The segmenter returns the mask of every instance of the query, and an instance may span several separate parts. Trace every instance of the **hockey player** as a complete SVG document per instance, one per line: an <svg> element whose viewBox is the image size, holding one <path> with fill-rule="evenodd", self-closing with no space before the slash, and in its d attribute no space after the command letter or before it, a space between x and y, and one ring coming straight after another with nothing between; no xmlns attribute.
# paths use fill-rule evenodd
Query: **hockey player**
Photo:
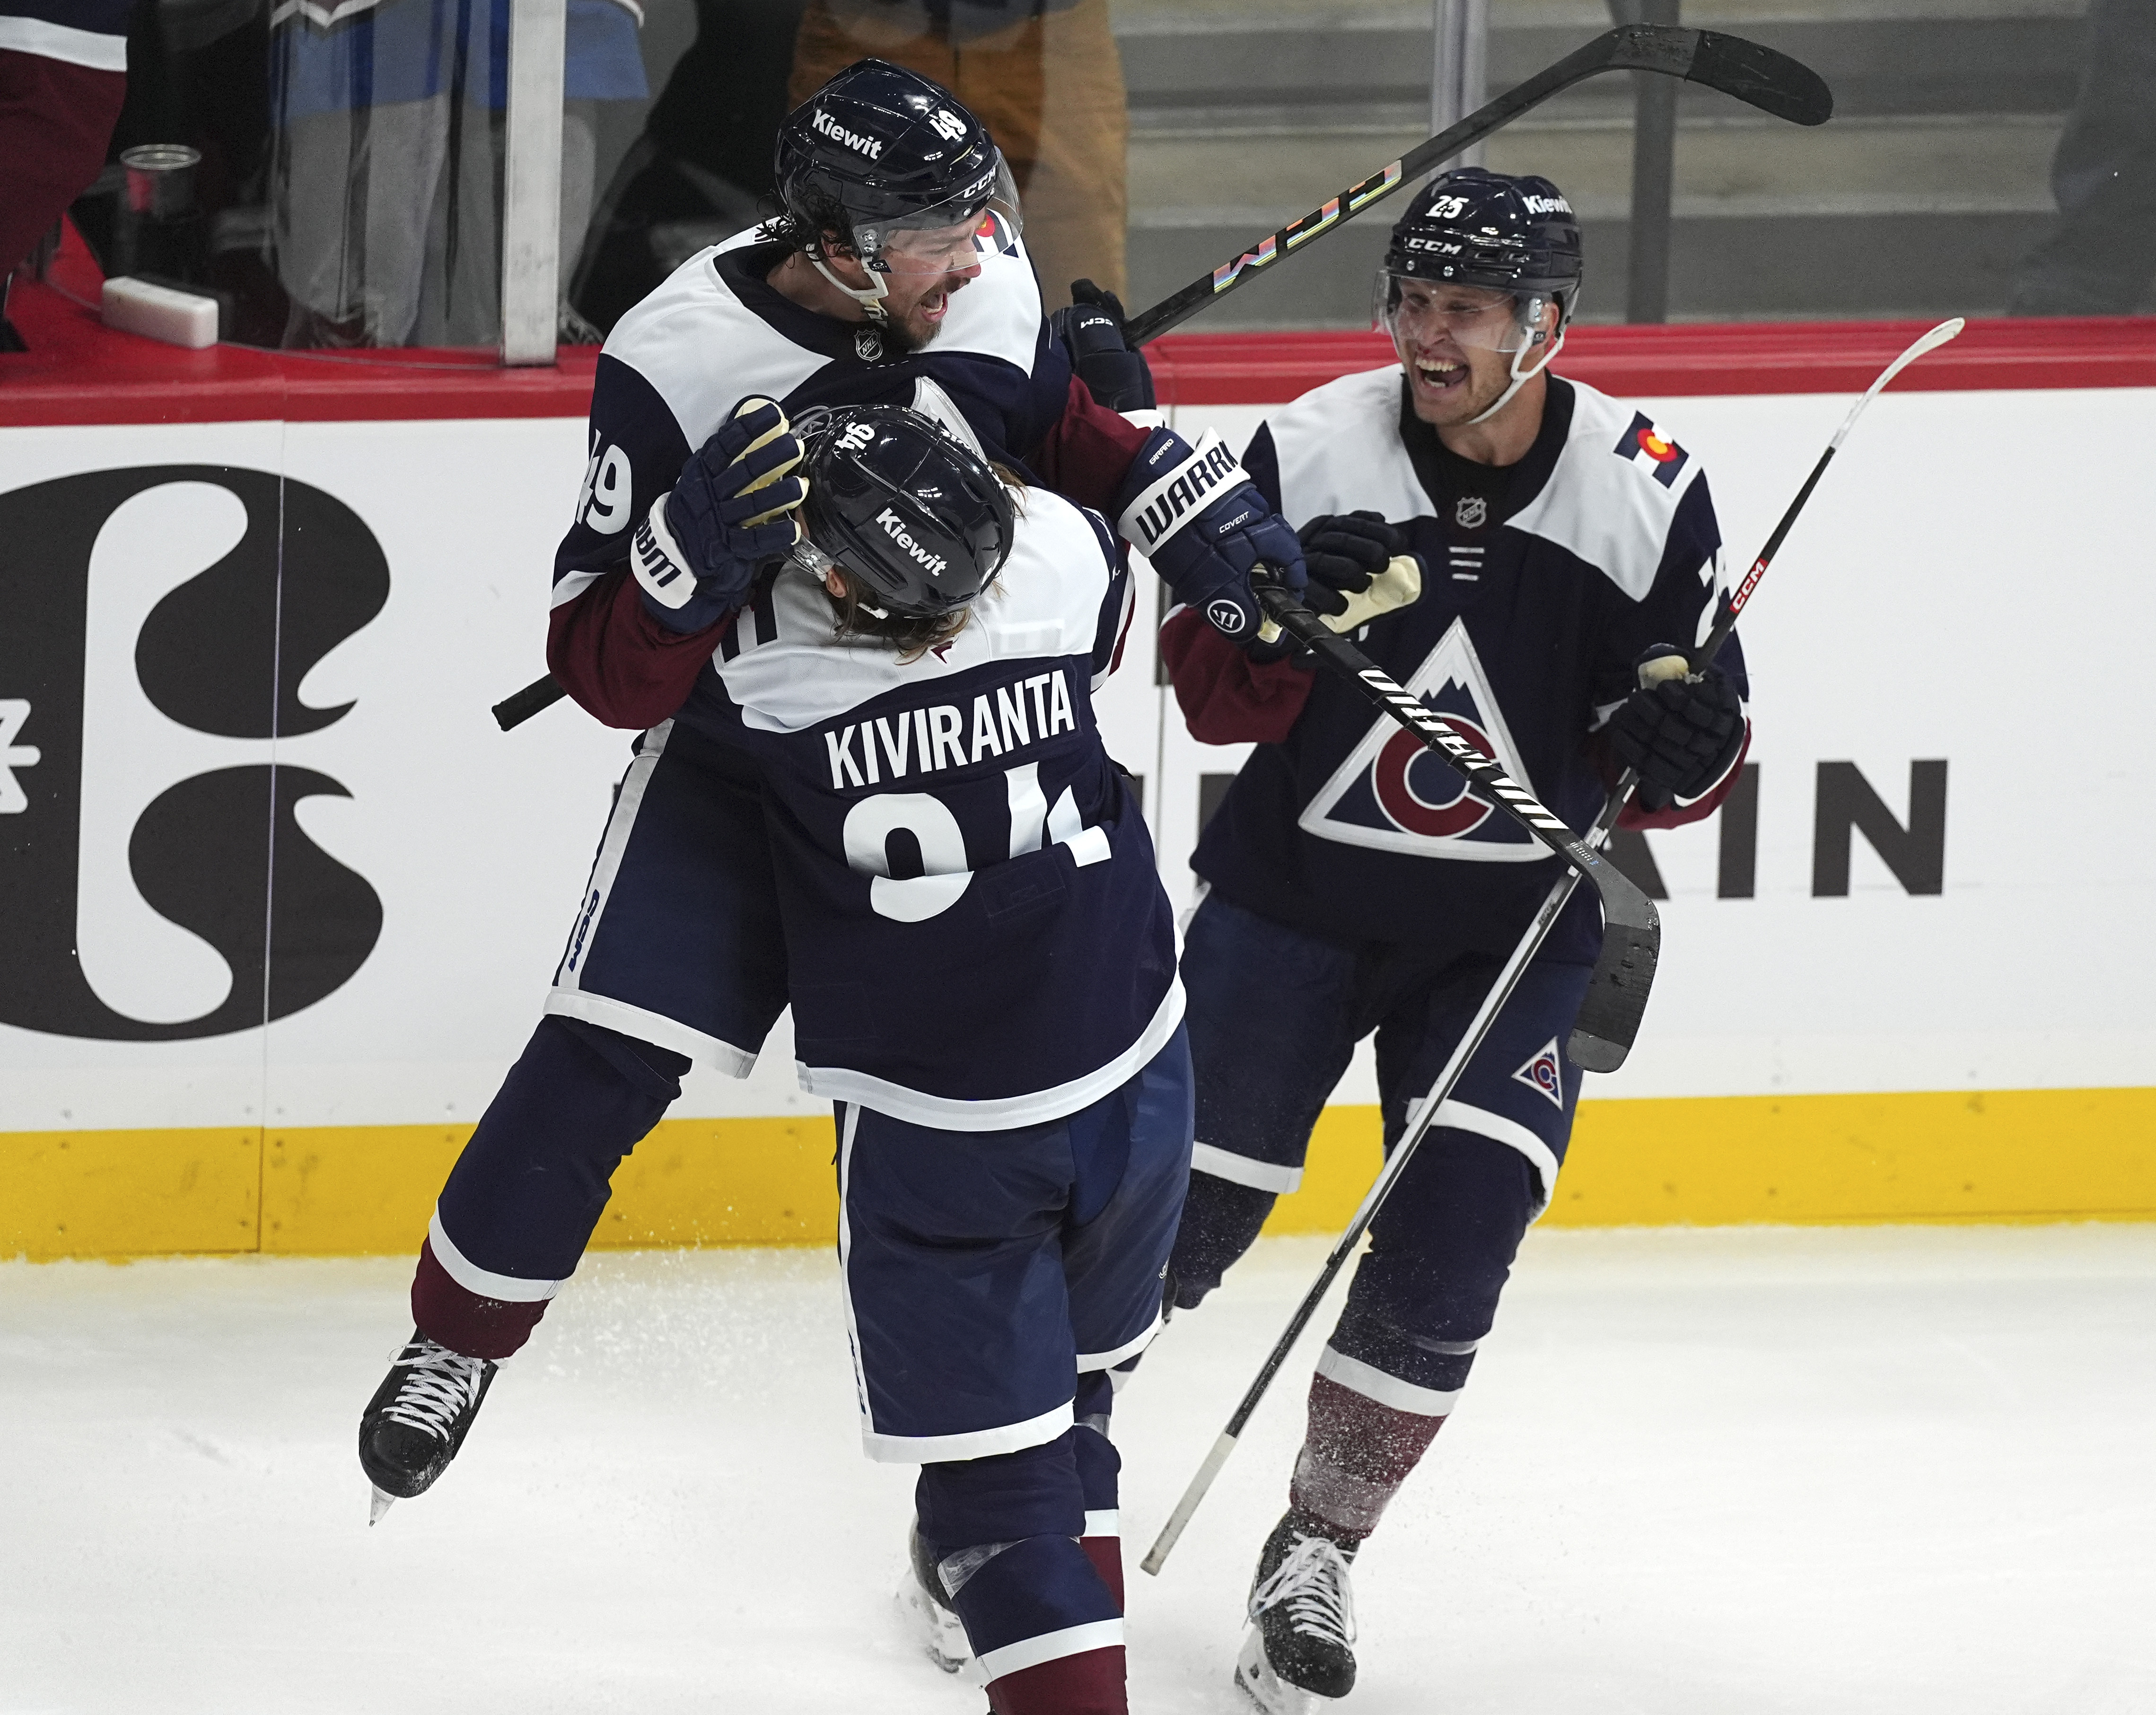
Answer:
<svg viewBox="0 0 2156 1715"><path fill-rule="evenodd" d="M1698 680L1638 670L1704 638L1717 598L1719 533L1699 462L1645 413L1548 372L1573 310L1583 270L1578 229L1564 198L1548 181L1461 168L1431 182L1395 226L1377 284L1377 312L1400 362L1319 387L1262 424L1245 455L1253 477L1302 532L1314 609L1337 613L1400 556L1418 563L1420 594L1356 632L1370 658L1430 703L1486 735L1486 750L1578 829L1591 823L1622 764L1643 780L1622 826L1669 828L1709 814L1729 788L1748 741L1741 660L1734 644ZM1470 794L1460 776L1286 647L1250 655L1225 647L1186 610L1165 621L1162 647L1192 732L1204 742L1258 743L1202 835L1192 863L1206 886L1183 954L1198 1096L1194 1174L1170 1273L1175 1306L1195 1307L1253 1240L1278 1194L1296 1189L1312 1127L1361 1038L1373 1032L1388 1150L1555 879L1557 861ZM1355 1676L1348 1564L1455 1405L1527 1225L1547 1206L1565 1150L1582 1076L1563 1052L1599 938L1584 889L1555 927L1382 1211L1313 1381L1286 1512L1260 1553L1237 1681L1266 1710L1300 1709L1347 1693Z"/></svg>
<svg viewBox="0 0 2156 1715"><path fill-rule="evenodd" d="M762 567L790 550L803 488L786 411L867 400L916 404L988 454L1103 507L1127 496L1153 520L1155 567L1245 639L1256 635L1247 573L1261 557L1301 578L1300 547L1214 442L1197 448L1102 408L1071 369L1128 388L1144 373L1101 311L1081 313L1061 339L1046 326L994 145L971 116L928 80L872 60L850 69L788 120L777 142L781 218L689 262L617 326L597 367L586 480L556 564L549 665L580 703L608 724L644 730L576 912L544 1017L452 1172L430 1225L412 1291L416 1332L362 1414L360 1455L382 1507L426 1489L454 1457L501 1360L518 1350L582 1255L620 1160L663 1115L694 1058L745 1075L788 994L758 776L730 726L700 719L695 696L716 684L715 648L740 648L732 622Z"/></svg>
<svg viewBox="0 0 2156 1715"><path fill-rule="evenodd" d="M809 434L807 541L757 596L679 721L727 732L762 777L804 1088L837 1101L841 1263L868 1456L920 1465L916 1564L961 1620L995 1711L1019 1715L1123 1710L1121 1564L1096 1556L1088 1517L1116 1508L1116 1453L1106 1437L1110 1368L1142 1350L1158 1325L1162 1280L1188 1171L1192 1100L1171 914L1134 791L1101 745L1090 697L1117 654L1131 600L1120 547L1101 518L990 466L916 413L874 406L838 410Z"/></svg>

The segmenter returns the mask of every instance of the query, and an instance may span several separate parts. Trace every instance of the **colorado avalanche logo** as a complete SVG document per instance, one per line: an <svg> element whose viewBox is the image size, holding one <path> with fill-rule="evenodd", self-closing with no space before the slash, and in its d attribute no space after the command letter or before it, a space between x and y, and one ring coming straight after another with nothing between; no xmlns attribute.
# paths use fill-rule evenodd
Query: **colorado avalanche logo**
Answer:
<svg viewBox="0 0 2156 1715"><path fill-rule="evenodd" d="M1304 811L1299 825L1318 838L1404 854L1476 861L1536 861L1544 850L1511 820L1470 793L1461 775L1388 718L1379 717ZM1533 790L1464 624L1455 619L1405 688L1467 729L1476 748Z"/></svg>
<svg viewBox="0 0 2156 1715"><path fill-rule="evenodd" d="M1635 412L1631 424L1614 449L1616 454L1651 472L1657 482L1666 487L1672 487L1689 461L1689 454L1644 413Z"/></svg>
<svg viewBox="0 0 2156 1715"><path fill-rule="evenodd" d="M1563 1109L1563 1068L1554 1036L1527 1061L1514 1072L1512 1079L1537 1091L1560 1110Z"/></svg>

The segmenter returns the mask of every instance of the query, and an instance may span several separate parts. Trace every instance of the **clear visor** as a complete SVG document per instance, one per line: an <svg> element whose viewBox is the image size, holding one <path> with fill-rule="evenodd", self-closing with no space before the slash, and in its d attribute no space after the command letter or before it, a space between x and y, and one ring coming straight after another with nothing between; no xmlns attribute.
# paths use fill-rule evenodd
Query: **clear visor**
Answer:
<svg viewBox="0 0 2156 1715"><path fill-rule="evenodd" d="M1504 352L1517 352L1537 339L1548 298L1538 294L1515 294L1484 287L1402 275L1381 270L1376 276L1373 325L1388 332L1397 343L1433 345L1448 338L1458 345Z"/></svg>
<svg viewBox="0 0 2156 1715"><path fill-rule="evenodd" d="M891 222L855 222L856 244L865 263L879 272L921 275L953 272L974 266L986 256L1009 248L1023 229L1019 201L1011 172L998 152L993 168L980 184L944 202Z"/></svg>

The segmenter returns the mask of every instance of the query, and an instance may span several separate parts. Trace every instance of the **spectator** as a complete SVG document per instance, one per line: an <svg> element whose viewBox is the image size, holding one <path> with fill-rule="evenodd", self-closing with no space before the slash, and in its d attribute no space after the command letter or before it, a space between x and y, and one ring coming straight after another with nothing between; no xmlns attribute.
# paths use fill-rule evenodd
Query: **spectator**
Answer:
<svg viewBox="0 0 2156 1715"><path fill-rule="evenodd" d="M2053 158L2051 180L2061 219L2056 228L2024 258L2017 270L2008 311L2017 316L2128 315L2137 311L2156 275L2156 0L2092 0L2087 20L2087 54L2077 99Z"/></svg>
<svg viewBox="0 0 2156 1715"><path fill-rule="evenodd" d="M0 280L9 277L74 199L100 172L126 91L127 0L0 0Z"/></svg>

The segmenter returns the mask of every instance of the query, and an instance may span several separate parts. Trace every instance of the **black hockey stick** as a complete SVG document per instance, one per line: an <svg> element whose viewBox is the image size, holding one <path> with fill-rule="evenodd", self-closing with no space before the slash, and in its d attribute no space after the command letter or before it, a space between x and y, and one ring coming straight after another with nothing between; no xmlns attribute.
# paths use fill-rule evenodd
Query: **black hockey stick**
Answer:
<svg viewBox="0 0 2156 1715"><path fill-rule="evenodd" d="M1409 1123L1326 1262L1142 1562L1143 1570L1157 1575L1297 1340L1396 1184L1577 886L1580 871L1568 869L1556 882L1489 989L1435 1081L1409 1118ZM1957 317L1931 329L1895 359L1856 402L1738 587L1724 598L1711 634L1688 661L1691 672L1702 673L1718 653L1831 460L1866 406L1905 367L1958 336L1964 324ZM1587 842L1599 849L1614 828L1639 778L1628 768L1613 788Z"/></svg>
<svg viewBox="0 0 2156 1715"><path fill-rule="evenodd" d="M1604 948L1567 1049L1572 1059L1593 1071L1614 1071L1622 1065L1639 1029L1653 980L1659 951L1660 926L1654 903L1632 882L1474 745L1466 730L1407 691L1269 577L1253 579L1258 597L1269 617L1334 673L1466 778L1482 798L1511 816L1539 841L1587 876L1599 895L1604 925Z"/></svg>
<svg viewBox="0 0 2156 1715"><path fill-rule="evenodd" d="M1300 246L1350 219L1407 182L1483 140L1550 97L1594 74L1620 69L1645 70L1702 83L1799 125L1818 126L1832 115L1832 94L1817 74L1789 56L1742 38L1674 26L1635 23L1611 29L1299 219L1126 322L1125 337L1132 348L1157 338ZM549 675L492 706L501 731L509 731L566 695Z"/></svg>
<svg viewBox="0 0 2156 1715"><path fill-rule="evenodd" d="M1526 112L1573 85L1604 72L1628 69L1659 73L1717 89L1777 117L1808 126L1823 124L1832 114L1832 93L1815 72L1789 56L1739 37L1669 25L1640 23L1610 29L1363 180L1127 322L1126 341L1134 347L1158 337L1315 238L1344 223L1405 184L1477 144Z"/></svg>

